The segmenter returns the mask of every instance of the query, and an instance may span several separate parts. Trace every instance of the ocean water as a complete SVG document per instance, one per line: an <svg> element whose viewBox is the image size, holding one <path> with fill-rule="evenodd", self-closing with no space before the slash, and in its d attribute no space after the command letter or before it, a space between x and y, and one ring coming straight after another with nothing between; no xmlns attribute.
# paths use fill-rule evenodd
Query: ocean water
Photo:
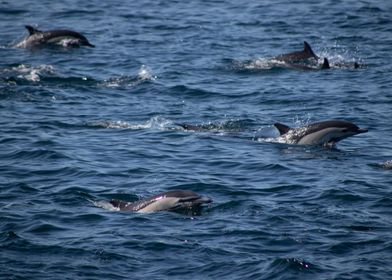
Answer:
<svg viewBox="0 0 392 280"><path fill-rule="evenodd" d="M392 1L312 1L308 0L250 1L219 0L211 1L74 1L19 1L0 2L0 125L0 279L390 279L392 274L392 152L391 148L392 72ZM108 211L95 206L92 201L116 198L131 201L174 189L187 189L210 197L215 201L195 216L169 212L143 214ZM277 121L296 127L327 119L344 119L369 129L368 133L345 139L334 148L291 145L274 141L278 133L272 126ZM27 35L26 23L44 30L67 28L81 32L97 47L24 49L12 47ZM328 57L332 69L308 71L271 65L270 57L302 49L305 39L320 57ZM208 128L199 132L182 130L176 123L190 123ZM352 67L355 61L361 65L357 70Z"/></svg>

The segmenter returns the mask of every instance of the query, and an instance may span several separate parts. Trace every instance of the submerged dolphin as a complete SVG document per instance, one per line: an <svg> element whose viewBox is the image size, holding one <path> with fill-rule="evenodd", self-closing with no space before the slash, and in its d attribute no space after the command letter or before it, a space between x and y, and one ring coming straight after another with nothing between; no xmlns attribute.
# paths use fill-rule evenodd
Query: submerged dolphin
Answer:
<svg viewBox="0 0 392 280"><path fill-rule="evenodd" d="M281 137L284 137L287 142L291 144L310 145L319 145L332 146L338 142L348 137L362 133L365 133L369 130L365 129L361 129L353 123L347 121L341 120L328 120L307 125L303 127L297 128L292 128L286 125L279 123L275 123L274 125L279 131Z"/></svg>
<svg viewBox="0 0 392 280"><path fill-rule="evenodd" d="M208 131L208 129L201 127L203 126L194 125L186 123L176 123L176 125L177 125L184 129L184 130L199 131Z"/></svg>
<svg viewBox="0 0 392 280"><path fill-rule="evenodd" d="M330 65L328 59L326 58L323 59L323 64L320 66L315 66L300 64L286 64L286 67L289 68L301 70L315 70L326 69L330 69Z"/></svg>
<svg viewBox="0 0 392 280"><path fill-rule="evenodd" d="M25 26L29 33L29 36L27 37L21 42L16 45L16 47L25 48L31 48L43 46L48 45L54 45L72 46L76 47L84 45L82 46L96 47L88 41L86 37L77 32L69 30L59 30L41 31L31 26L27 25Z"/></svg>
<svg viewBox="0 0 392 280"><path fill-rule="evenodd" d="M199 207L203 204L207 204L212 202L212 199L198 194L192 191L188 190L175 190L158 194L149 198L134 202L128 202L120 200L115 199L108 202L111 207L117 210L138 212L143 213L148 213L160 211L172 211L185 210Z"/></svg>
<svg viewBox="0 0 392 280"><path fill-rule="evenodd" d="M313 52L313 51L310 46L305 40L304 43L304 48L302 51L298 51L285 54L282 54L275 57L273 59L287 63L296 62L313 58L317 60L320 58Z"/></svg>

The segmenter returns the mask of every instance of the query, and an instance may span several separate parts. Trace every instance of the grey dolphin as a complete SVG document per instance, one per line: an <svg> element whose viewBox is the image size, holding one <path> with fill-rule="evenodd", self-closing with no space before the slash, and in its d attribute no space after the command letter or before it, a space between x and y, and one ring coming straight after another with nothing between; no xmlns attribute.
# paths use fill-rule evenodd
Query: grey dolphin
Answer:
<svg viewBox="0 0 392 280"><path fill-rule="evenodd" d="M298 51L285 54L282 54L275 57L273 59L284 62L288 63L300 61L305 60L312 58L318 60L319 58L313 51L309 44L305 41L304 42L304 48L302 51Z"/></svg>
<svg viewBox="0 0 392 280"><path fill-rule="evenodd" d="M369 130L365 129L361 129L353 123L347 121L341 120L327 120L329 121L324 121L310 124L303 127L297 128L292 128L286 125L279 123L275 123L274 125L279 131L281 137L284 137L287 142L291 144L310 145L319 145L332 146L338 142L348 137L362 133L365 133Z"/></svg>
<svg viewBox="0 0 392 280"><path fill-rule="evenodd" d="M207 204L212 202L212 199L198 194L192 191L188 190L175 190L161 193L151 197L139 201L133 202L128 202L114 199L109 202L111 206L118 210L126 211L130 211L144 213L148 213L160 211L174 211L190 209L201 206L203 204Z"/></svg>
<svg viewBox="0 0 392 280"><path fill-rule="evenodd" d="M96 47L88 41L86 37L77 32L69 30L60 30L62 29L57 30L41 31L31 26L27 25L26 24L26 28L30 34L24 40L16 45L16 47L25 48L31 48L43 46L48 45L53 45L76 46L82 46Z"/></svg>

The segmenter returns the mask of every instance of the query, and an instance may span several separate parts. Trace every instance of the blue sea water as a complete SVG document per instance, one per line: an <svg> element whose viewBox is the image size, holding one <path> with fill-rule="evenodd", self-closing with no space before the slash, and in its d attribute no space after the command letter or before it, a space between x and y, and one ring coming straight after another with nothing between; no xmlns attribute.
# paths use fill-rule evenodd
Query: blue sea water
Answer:
<svg viewBox="0 0 392 280"><path fill-rule="evenodd" d="M308 0L250 1L219 0L211 1L116 1L32 1L21 0L0 2L0 172L0 279L392 279L392 177L391 164L392 54L392 1L312 1ZM214 202L197 216L166 212L143 214L108 211L94 206L93 201L115 198L131 201L173 189L188 189L212 198ZM346 139L332 149L319 147L290 145L268 140L278 135L272 124L278 121L295 127L327 119L345 119L369 129L368 133ZM44 30L66 28L82 32L96 48L47 48L31 50L12 47L27 35L26 23ZM305 71L269 65L268 59L279 54L302 49L305 39L317 54L330 60L331 70ZM175 124L184 122L204 126L211 129L200 132L182 130ZM351 67L355 61L360 64L359 70Z"/></svg>

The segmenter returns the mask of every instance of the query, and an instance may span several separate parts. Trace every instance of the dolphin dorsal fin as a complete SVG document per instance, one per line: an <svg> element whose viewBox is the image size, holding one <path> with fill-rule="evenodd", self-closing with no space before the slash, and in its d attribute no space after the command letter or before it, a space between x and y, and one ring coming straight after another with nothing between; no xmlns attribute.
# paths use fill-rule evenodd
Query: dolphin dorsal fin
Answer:
<svg viewBox="0 0 392 280"><path fill-rule="evenodd" d="M309 44L307 43L309 42L304 41L304 52L308 52L306 53L310 52L313 53L313 52Z"/></svg>
<svg viewBox="0 0 392 280"><path fill-rule="evenodd" d="M29 33L29 35L32 35L36 33L41 33L41 31L29 25L25 25L25 26Z"/></svg>
<svg viewBox="0 0 392 280"><path fill-rule="evenodd" d="M329 69L330 67L329 62L327 58L324 58L323 65L322 63L321 69Z"/></svg>
<svg viewBox="0 0 392 280"><path fill-rule="evenodd" d="M309 54L315 58L316 59L320 58L313 52L313 51L311 47L308 42L304 41L304 52Z"/></svg>
<svg viewBox="0 0 392 280"><path fill-rule="evenodd" d="M292 128L288 126L280 123L275 123L274 125L278 130L280 134L281 135L285 134Z"/></svg>

